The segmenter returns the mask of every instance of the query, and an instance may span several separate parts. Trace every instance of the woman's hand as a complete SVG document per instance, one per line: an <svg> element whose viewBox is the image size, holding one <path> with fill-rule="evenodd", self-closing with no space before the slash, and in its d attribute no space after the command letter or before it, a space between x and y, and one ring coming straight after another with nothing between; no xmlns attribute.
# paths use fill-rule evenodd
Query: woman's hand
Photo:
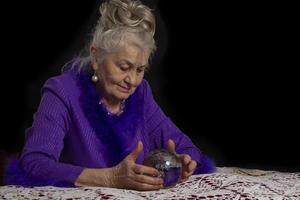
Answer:
<svg viewBox="0 0 300 200"><path fill-rule="evenodd" d="M169 139L167 144L168 148L169 151L174 153L180 158L182 165L182 171L181 178L181 182L185 181L192 175L195 170L197 166L197 162L191 158L188 154L177 154L175 150L175 144L173 140Z"/></svg>
<svg viewBox="0 0 300 200"><path fill-rule="evenodd" d="M110 168L87 168L83 170L83 171L77 179L74 184L78 187L83 186L97 186L119 188L125 189L144 190L157 190L163 188L163 180L158 177L159 172L154 168L142 165L136 164L135 162L139 154L142 150L143 146L142 142L139 142L136 148L122 161L114 167Z"/></svg>
<svg viewBox="0 0 300 200"><path fill-rule="evenodd" d="M111 174L112 172L111 179L111 185L112 187L128 189L143 190L157 190L163 188L163 180L158 177L159 173L157 169L146 166L137 164L135 162L139 154L143 148L143 144L139 141L137 146L124 160L114 167L110 169L112 169Z"/></svg>

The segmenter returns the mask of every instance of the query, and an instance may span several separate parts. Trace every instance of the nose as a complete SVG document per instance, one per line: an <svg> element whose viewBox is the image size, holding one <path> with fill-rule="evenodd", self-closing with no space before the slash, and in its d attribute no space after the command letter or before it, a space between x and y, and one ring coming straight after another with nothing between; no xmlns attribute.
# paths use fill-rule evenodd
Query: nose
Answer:
<svg viewBox="0 0 300 200"><path fill-rule="evenodd" d="M137 76L135 72L133 71L135 70L133 70L129 72L125 78L125 82L129 84L131 85L129 86L136 86L137 84Z"/></svg>

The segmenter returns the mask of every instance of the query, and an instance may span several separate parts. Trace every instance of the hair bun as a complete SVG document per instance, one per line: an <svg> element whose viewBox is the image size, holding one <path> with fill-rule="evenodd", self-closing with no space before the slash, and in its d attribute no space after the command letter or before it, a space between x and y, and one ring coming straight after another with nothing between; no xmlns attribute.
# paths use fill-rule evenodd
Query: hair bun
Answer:
<svg viewBox="0 0 300 200"><path fill-rule="evenodd" d="M144 5L138 0L109 0L101 4L99 11L101 15L100 22L104 29L107 30L115 28L122 26L122 27L126 27L134 29L138 31L142 31L151 32L153 36L155 29L155 20L153 15L148 7Z"/></svg>

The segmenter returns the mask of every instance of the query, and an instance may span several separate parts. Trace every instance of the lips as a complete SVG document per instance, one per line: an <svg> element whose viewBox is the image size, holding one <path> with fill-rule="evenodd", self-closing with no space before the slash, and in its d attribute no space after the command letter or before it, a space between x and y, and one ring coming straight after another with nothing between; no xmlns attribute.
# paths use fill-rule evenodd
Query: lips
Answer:
<svg viewBox="0 0 300 200"><path fill-rule="evenodd" d="M121 91L127 93L131 92L130 91L130 88L121 86L122 85L118 85Z"/></svg>

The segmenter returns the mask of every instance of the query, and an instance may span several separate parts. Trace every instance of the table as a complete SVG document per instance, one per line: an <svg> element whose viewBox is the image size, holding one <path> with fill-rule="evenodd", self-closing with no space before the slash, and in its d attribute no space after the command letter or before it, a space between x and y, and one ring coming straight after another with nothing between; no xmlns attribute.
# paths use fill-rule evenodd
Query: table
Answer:
<svg viewBox="0 0 300 200"><path fill-rule="evenodd" d="M239 199L240 200L265 199L284 200L282 199L296 200L300 200L300 173L286 173L275 171L267 171L252 169L247 169L231 167L219 167L216 173L210 174L194 175L186 182L178 184L172 188L155 191L139 192L140 191L117 189L113 188L95 187L67 188L61 188L49 186L45 187L37 187L27 188L12 185L0 187L0 199L133 199L190 199L229 200Z"/></svg>

